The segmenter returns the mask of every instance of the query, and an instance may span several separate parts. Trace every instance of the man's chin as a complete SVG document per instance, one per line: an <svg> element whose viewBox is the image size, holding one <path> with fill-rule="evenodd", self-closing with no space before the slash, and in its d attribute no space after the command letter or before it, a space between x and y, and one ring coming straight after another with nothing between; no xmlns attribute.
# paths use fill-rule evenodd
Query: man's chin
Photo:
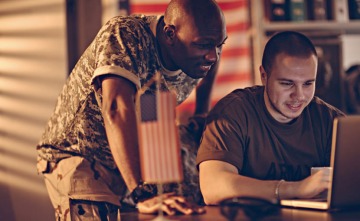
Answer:
<svg viewBox="0 0 360 221"><path fill-rule="evenodd" d="M188 74L188 76L194 79L200 79L205 77L208 73L208 71L204 72L197 72L193 73L195 72Z"/></svg>
<svg viewBox="0 0 360 221"><path fill-rule="evenodd" d="M297 118L301 115L301 112L297 113L293 113L285 115L285 116L289 121L289 122Z"/></svg>

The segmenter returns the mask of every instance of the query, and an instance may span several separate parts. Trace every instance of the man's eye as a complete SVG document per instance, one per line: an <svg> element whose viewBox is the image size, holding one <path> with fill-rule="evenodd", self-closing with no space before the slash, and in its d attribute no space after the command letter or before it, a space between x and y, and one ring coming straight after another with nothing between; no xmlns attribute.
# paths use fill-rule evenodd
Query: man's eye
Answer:
<svg viewBox="0 0 360 221"><path fill-rule="evenodd" d="M290 82L280 82L281 85L286 86L291 86L294 84Z"/></svg>
<svg viewBox="0 0 360 221"><path fill-rule="evenodd" d="M307 82L303 85L306 86L310 86L314 84L314 82Z"/></svg>
<svg viewBox="0 0 360 221"><path fill-rule="evenodd" d="M202 49L208 49L213 47L213 45L209 44L197 44L198 47Z"/></svg>
<svg viewBox="0 0 360 221"><path fill-rule="evenodd" d="M222 43L216 47L221 48L224 44L225 46L225 42Z"/></svg>

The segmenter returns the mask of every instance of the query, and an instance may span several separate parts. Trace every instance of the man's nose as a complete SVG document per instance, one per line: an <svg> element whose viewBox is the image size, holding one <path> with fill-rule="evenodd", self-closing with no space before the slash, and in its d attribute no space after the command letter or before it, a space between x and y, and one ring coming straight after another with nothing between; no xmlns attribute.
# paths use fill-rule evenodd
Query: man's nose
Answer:
<svg viewBox="0 0 360 221"><path fill-rule="evenodd" d="M214 47L213 49L209 50L210 51L206 54L205 58L208 62L212 62L213 63L217 62L219 58L221 53L221 49L218 47Z"/></svg>
<svg viewBox="0 0 360 221"><path fill-rule="evenodd" d="M299 100L303 100L305 97L304 90L302 86L296 86L293 93L292 94L293 97L298 99Z"/></svg>

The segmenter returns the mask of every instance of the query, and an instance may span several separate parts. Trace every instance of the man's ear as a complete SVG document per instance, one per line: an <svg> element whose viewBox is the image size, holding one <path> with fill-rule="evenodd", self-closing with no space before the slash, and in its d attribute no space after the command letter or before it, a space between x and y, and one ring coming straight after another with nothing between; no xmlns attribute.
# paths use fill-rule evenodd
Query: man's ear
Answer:
<svg viewBox="0 0 360 221"><path fill-rule="evenodd" d="M260 65L259 70L259 71L261 75L261 80L263 85L265 85L267 80L267 74L264 69L262 65Z"/></svg>
<svg viewBox="0 0 360 221"><path fill-rule="evenodd" d="M165 37L167 42L170 42L172 45L173 40L174 42L175 36L175 26L173 25L165 25L163 30L164 30Z"/></svg>

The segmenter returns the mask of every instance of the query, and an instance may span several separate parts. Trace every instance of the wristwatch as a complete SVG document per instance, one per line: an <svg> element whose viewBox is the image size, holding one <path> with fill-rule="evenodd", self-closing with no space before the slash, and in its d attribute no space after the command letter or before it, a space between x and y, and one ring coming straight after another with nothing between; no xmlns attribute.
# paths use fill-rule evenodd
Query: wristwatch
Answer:
<svg viewBox="0 0 360 221"><path fill-rule="evenodd" d="M122 202L135 207L137 203L143 201L152 197L156 195L157 194L157 190L156 185L152 184L148 184L141 181L139 183L133 191L122 199Z"/></svg>
<svg viewBox="0 0 360 221"><path fill-rule="evenodd" d="M135 203L138 203L139 201L143 201L152 197L156 195L157 194L157 190L156 185L149 184L143 183L145 182L140 182L136 188L130 194Z"/></svg>

